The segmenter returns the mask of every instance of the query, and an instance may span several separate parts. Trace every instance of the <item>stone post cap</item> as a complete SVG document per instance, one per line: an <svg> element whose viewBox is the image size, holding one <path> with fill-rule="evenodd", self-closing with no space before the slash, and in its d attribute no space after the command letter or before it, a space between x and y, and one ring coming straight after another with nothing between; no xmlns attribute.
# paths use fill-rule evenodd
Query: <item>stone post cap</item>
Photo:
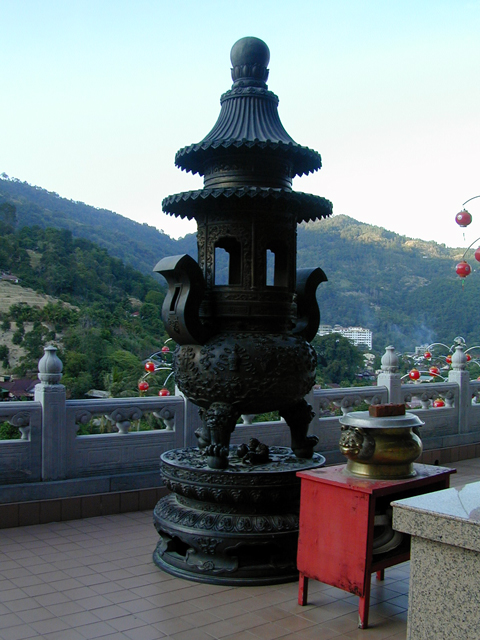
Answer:
<svg viewBox="0 0 480 640"><path fill-rule="evenodd" d="M385 353L381 359L381 368L382 372L389 373L394 373L398 370L399 361L397 355L396 355L394 346L391 345L386 347Z"/></svg>
<svg viewBox="0 0 480 640"><path fill-rule="evenodd" d="M455 351L452 357L452 366L453 370L461 371L466 369L467 362L467 358L464 352L464 344L459 344L455 347Z"/></svg>
<svg viewBox="0 0 480 640"><path fill-rule="evenodd" d="M39 360L38 367L38 377L40 381L46 384L57 384L60 382L62 375L63 364L56 354L57 348L52 345L50 345L44 348L44 356Z"/></svg>

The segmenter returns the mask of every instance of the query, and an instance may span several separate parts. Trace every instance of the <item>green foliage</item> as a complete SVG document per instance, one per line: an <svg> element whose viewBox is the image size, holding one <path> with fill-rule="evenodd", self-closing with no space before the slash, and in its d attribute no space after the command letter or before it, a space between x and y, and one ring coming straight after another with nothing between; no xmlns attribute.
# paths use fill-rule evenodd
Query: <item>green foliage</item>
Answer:
<svg viewBox="0 0 480 640"><path fill-rule="evenodd" d="M85 425L81 425L77 433L79 435L88 435L112 433L117 433L117 429L115 425L105 417L103 415L102 417L94 418ZM147 431L165 429L165 425L161 419L157 419L153 414L150 413L145 415L139 420L135 420L131 422L130 431Z"/></svg>
<svg viewBox="0 0 480 640"><path fill-rule="evenodd" d="M13 344L17 345L21 345L22 341L23 343L24 332L23 326L22 329L17 329L14 333L12 339Z"/></svg>
<svg viewBox="0 0 480 640"><path fill-rule="evenodd" d="M38 308L29 306L26 302L22 302L17 304L12 305L9 309L9 316L11 320L16 322L18 327L25 322L34 322L39 320L41 313Z"/></svg>
<svg viewBox="0 0 480 640"><path fill-rule="evenodd" d="M18 428L14 426L7 422L0 422L0 440L4 440L19 439L21 438L21 434Z"/></svg>
<svg viewBox="0 0 480 640"><path fill-rule="evenodd" d="M363 363L363 358L361 352L347 339L339 334L332 333L321 337L317 336L312 343L317 352L318 362L317 371L319 383L328 383L340 384L344 386L349 386L356 380L356 375Z"/></svg>
<svg viewBox="0 0 480 640"><path fill-rule="evenodd" d="M0 360L2 361L2 365L4 368L8 368L9 364L9 356L10 352L8 347L6 345L0 344Z"/></svg>
<svg viewBox="0 0 480 640"><path fill-rule="evenodd" d="M328 282L320 284L318 295L323 323L367 327L373 331L374 352L381 353L388 344L392 344L400 351L412 351L414 346L439 341L451 343L456 335L463 335L469 344L480 343L480 333L477 318L477 301L480 294L480 271L471 275L464 287L455 272L455 266L463 251L428 242L407 238L381 228L361 223L342 215L329 219L301 225L298 230L298 267L319 266L327 273Z"/></svg>
<svg viewBox="0 0 480 640"><path fill-rule="evenodd" d="M167 336L160 315L164 294L162 286L151 277L144 275L111 256L103 249L86 239L75 239L68 230L34 228L30 234L24 229L0 238L0 247L7 247L8 267L22 267L21 285L25 282L36 291L59 297L61 301L47 304L42 309L23 303L14 304L2 317L2 328L9 331L12 321L16 323L16 329L12 337L13 343L22 346L25 352L13 373L24 376L36 371L37 363L43 352L43 347L61 333L62 350L59 354L64 364L63 381L72 397L83 397L92 389L106 390L113 395L130 395L138 393L137 382L144 372L142 360L162 346ZM133 316L132 300L141 305L140 317ZM35 262L30 261L27 249L35 252Z"/></svg>
<svg viewBox="0 0 480 640"><path fill-rule="evenodd" d="M16 216L19 227L55 228L69 231L74 238L86 238L122 261L125 265L129 265L146 274L151 274L158 260L166 256L175 255L178 251L175 241L162 232L146 224L140 224L110 211L89 206L81 202L61 198L57 194L15 179L0 178L0 204L7 203L16 207ZM53 276L54 269L49 273Z"/></svg>
<svg viewBox="0 0 480 640"><path fill-rule="evenodd" d="M0 232L3 236L14 232L17 222L16 211L16 207L12 203L6 202L2 202L0 205Z"/></svg>
<svg viewBox="0 0 480 640"><path fill-rule="evenodd" d="M196 257L196 238L192 233L176 242L151 227L133 222L114 213L64 199L58 195L13 179L0 179L0 205L8 204L16 208L18 231L5 233L0 241L0 270L9 271L20 277L23 285L55 295L79 308L79 324L84 328L98 328L106 350L120 348L134 353L142 360L155 346L154 335L159 345L166 338L159 314L164 293L163 286L153 279L144 280L129 264L149 274L158 260L165 256L186 253ZM455 273L455 265L464 251L429 242L415 240L339 215L330 219L299 225L297 239L299 267L321 266L329 281L320 285L318 295L323 323L370 327L374 335L374 351L382 354L386 345L392 344L400 351L411 351L415 345L439 341L451 344L456 335L464 336L468 344L480 344L477 303L480 293L480 272L475 272L466 280L464 288ZM70 331L75 319L47 320L58 331ZM131 317L133 297L140 313L140 318Z"/></svg>

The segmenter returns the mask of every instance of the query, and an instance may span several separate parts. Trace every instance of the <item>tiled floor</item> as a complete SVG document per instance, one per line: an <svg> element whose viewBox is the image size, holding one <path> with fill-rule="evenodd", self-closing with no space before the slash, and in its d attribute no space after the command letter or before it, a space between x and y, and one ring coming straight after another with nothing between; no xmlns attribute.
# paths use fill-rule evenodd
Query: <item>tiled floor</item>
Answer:
<svg viewBox="0 0 480 640"><path fill-rule="evenodd" d="M158 537L152 524L151 512L134 513L11 529L0 530L0 640L21 640L31 638L78 640L101 638L105 640L153 640L163 638L179 640L252 640L281 638L285 640L372 639L404 640L406 632L409 562L387 570L384 583L373 583L370 616L371 629L361 630L357 628L358 599L340 590L310 581L309 605L300 608L297 603L297 583L276 586L231 588L199 584L172 577L157 568L150 559ZM480 479L480 458L451 464L459 471L452 478L452 485L457 486Z"/></svg>

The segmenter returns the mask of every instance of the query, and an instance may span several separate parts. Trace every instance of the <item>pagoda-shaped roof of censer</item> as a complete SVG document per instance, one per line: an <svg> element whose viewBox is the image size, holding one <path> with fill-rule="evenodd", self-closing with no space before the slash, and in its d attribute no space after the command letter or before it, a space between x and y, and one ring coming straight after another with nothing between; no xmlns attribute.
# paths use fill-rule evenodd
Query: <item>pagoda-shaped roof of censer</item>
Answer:
<svg viewBox="0 0 480 640"><path fill-rule="evenodd" d="M231 89L221 96L221 109L217 122L201 142L180 149L175 156L175 164L183 170L204 176L204 189L186 192L169 196L162 201L162 208L165 213L191 219L209 209L214 201L229 199L230 205L240 200L261 198L263 208L273 211L288 204L294 210L298 222L327 217L332 213L332 203L321 197L292 191L292 179L321 169L321 156L316 151L296 143L285 130L278 115L278 97L267 88L268 68L270 53L266 44L258 38L248 37L240 40L232 47L231 54L233 84Z"/></svg>

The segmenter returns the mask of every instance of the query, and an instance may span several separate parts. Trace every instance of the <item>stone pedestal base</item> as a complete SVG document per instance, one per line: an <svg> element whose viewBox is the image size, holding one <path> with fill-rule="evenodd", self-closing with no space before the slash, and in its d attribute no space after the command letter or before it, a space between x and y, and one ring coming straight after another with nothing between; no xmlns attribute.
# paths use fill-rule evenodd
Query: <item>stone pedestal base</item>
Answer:
<svg viewBox="0 0 480 640"><path fill-rule="evenodd" d="M171 574L195 581L229 585L261 585L282 583L297 580L296 558L299 520L300 481L296 476L297 472L322 466L326 460L318 453L311 459L297 459L287 447L271 447L269 461L256 466L246 465L235 455L236 447L230 447L229 468L222 470L213 470L208 467L205 459L196 448L171 450L160 457L165 485L173 492L159 501L154 510L154 524L161 538L152 558L159 567Z"/></svg>
<svg viewBox="0 0 480 640"><path fill-rule="evenodd" d="M407 640L477 640L480 636L480 609L478 599L480 588L480 481L464 486L393 502L393 528L411 535L411 550L409 604L407 631Z"/></svg>

